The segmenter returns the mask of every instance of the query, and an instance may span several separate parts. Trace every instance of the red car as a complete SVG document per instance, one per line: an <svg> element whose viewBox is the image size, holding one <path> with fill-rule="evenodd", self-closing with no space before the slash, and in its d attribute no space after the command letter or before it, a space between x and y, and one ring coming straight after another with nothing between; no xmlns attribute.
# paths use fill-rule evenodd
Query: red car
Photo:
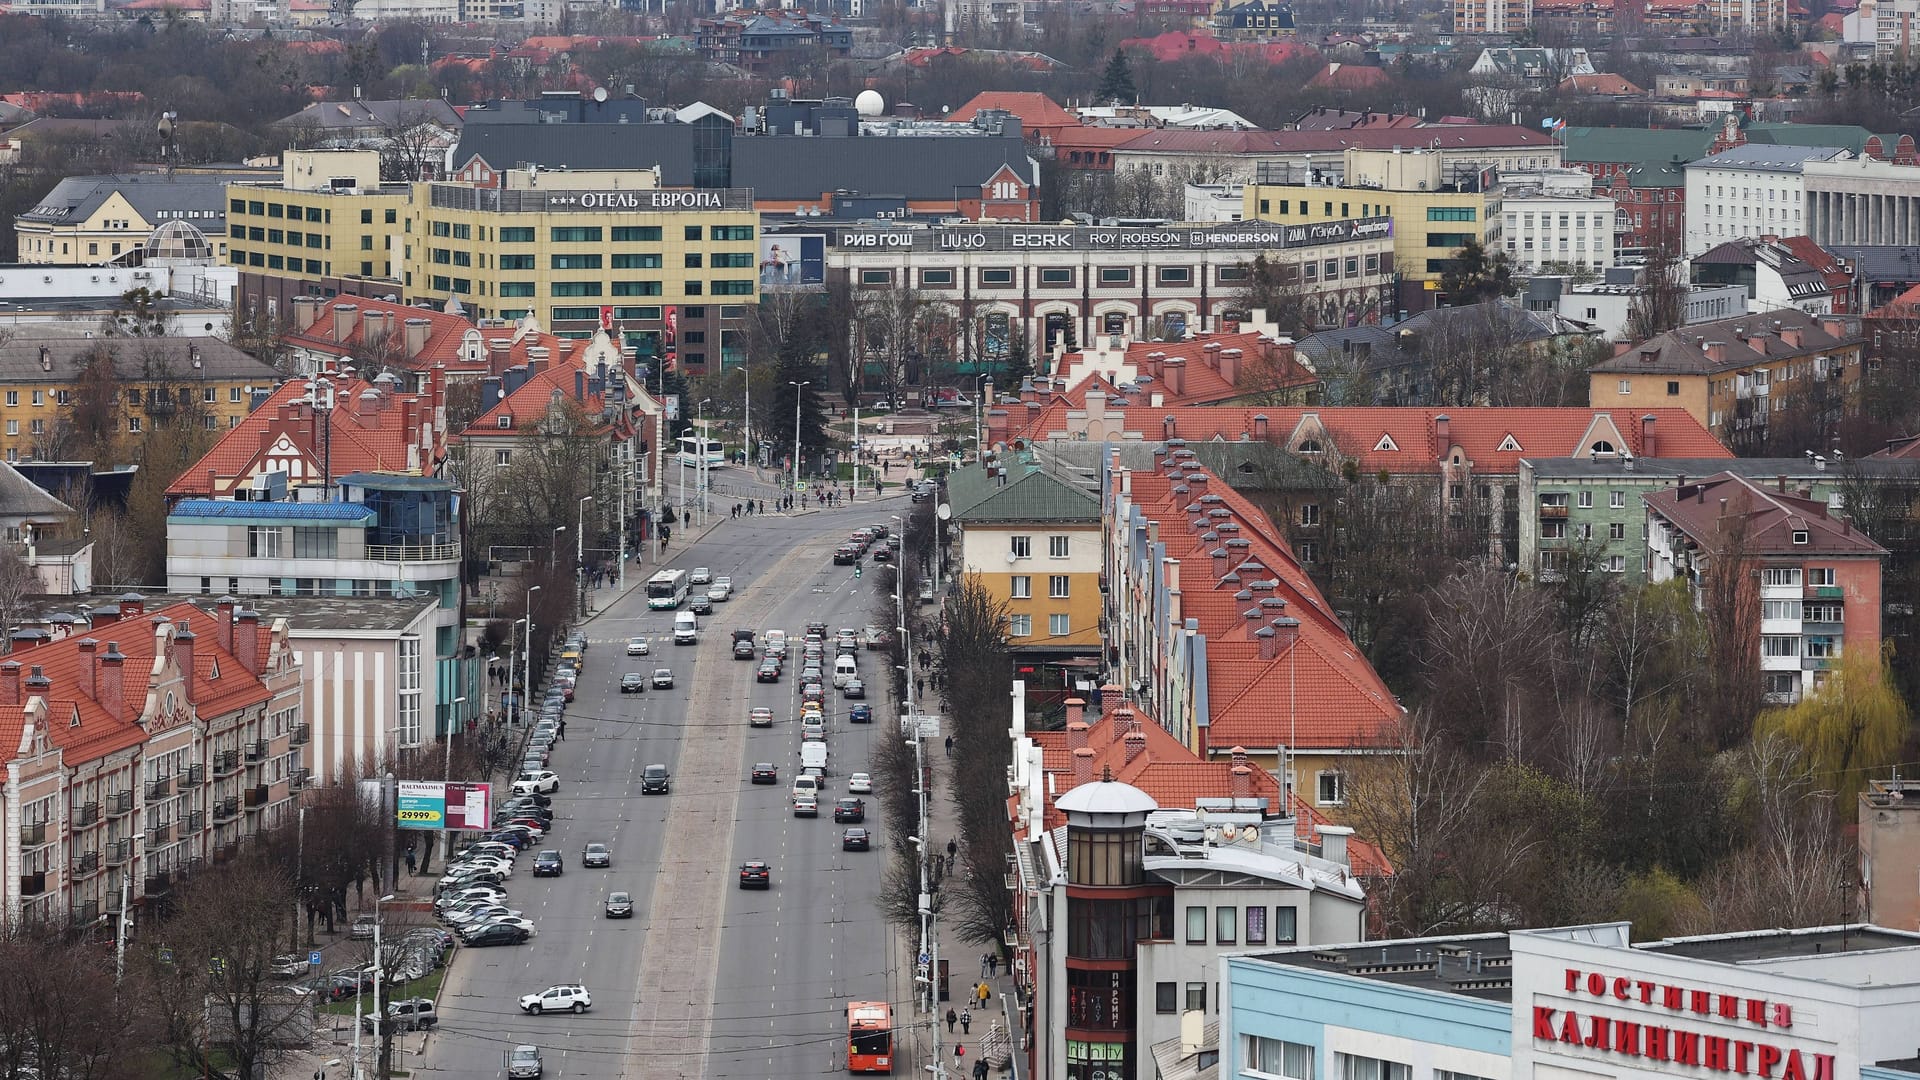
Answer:
<svg viewBox="0 0 1920 1080"><path fill-rule="evenodd" d="M740 873L740 888L745 889L755 888L764 889L771 889L771 873L769 864L758 859L741 864Z"/></svg>

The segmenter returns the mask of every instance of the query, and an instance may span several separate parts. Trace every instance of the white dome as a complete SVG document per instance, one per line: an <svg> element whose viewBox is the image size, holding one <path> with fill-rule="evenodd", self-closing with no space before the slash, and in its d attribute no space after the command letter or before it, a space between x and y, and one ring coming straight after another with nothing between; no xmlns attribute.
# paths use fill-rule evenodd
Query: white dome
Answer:
<svg viewBox="0 0 1920 1080"><path fill-rule="evenodd" d="M869 89L861 91L856 97L854 104L859 115L863 117L877 117L883 114L885 110L885 104L883 96L876 90Z"/></svg>
<svg viewBox="0 0 1920 1080"><path fill-rule="evenodd" d="M1124 782L1109 780L1097 780L1079 785L1058 797L1055 804L1060 811L1070 814L1111 815L1142 815L1151 813L1159 809L1157 802L1145 792Z"/></svg>

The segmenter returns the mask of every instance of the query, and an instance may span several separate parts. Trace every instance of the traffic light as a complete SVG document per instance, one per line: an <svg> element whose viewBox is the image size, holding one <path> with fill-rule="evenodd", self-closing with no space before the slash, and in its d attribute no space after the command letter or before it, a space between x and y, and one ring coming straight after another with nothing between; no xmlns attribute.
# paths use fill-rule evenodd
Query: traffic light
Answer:
<svg viewBox="0 0 1920 1080"><path fill-rule="evenodd" d="M854 569L854 577L857 579L861 578L863 573L863 565L857 562L856 563Z"/></svg>

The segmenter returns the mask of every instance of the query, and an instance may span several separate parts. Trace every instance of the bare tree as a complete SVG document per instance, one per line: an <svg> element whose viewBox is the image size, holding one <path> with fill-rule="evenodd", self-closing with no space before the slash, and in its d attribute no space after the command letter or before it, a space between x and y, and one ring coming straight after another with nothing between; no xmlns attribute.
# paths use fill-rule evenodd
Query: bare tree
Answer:
<svg viewBox="0 0 1920 1080"><path fill-rule="evenodd" d="M1428 629L1423 650L1423 665L1435 718L1455 735L1469 752L1503 756L1513 762L1533 762L1542 750L1531 745L1549 717L1537 695L1548 683L1548 658L1559 637L1551 607L1537 589L1513 576L1483 565L1464 569L1439 584L1424 598Z"/></svg>
<svg viewBox="0 0 1920 1080"><path fill-rule="evenodd" d="M0 1074L19 1077L56 1076L84 1080L115 1080L142 1075L148 1035L139 1012L106 1007L118 997L108 965L103 963L95 945L56 926L27 922L9 925L0 939L0 968L9 973L0 983Z"/></svg>
<svg viewBox="0 0 1920 1080"><path fill-rule="evenodd" d="M1726 778L1747 793L1745 801L1753 839L1707 875L1700 888L1700 924L1684 927L1688 933L1724 932L1785 926L1822 926L1848 921L1850 899L1859 884L1855 853L1840 833L1832 791L1819 788L1804 756L1785 738L1763 734L1737 756L1739 775Z"/></svg>
<svg viewBox="0 0 1920 1080"><path fill-rule="evenodd" d="M27 598L41 591L40 580L16 548L8 545L0 548L0 635L6 635L7 641L0 648L0 653L11 653L11 634L24 609Z"/></svg>
<svg viewBox="0 0 1920 1080"><path fill-rule="evenodd" d="M945 631L940 662L944 699L956 747L951 787L958 818L958 836L964 839L961 876L942 890L948 920L966 942L983 944L1001 940L1013 914L1012 899L1004 884L1005 861L1012 853L1012 839L1005 822L1006 777L1012 754L1006 732L1011 719L1011 702L1007 693L1011 664L1006 642L1007 610L976 577L968 575L951 591L943 614Z"/></svg>

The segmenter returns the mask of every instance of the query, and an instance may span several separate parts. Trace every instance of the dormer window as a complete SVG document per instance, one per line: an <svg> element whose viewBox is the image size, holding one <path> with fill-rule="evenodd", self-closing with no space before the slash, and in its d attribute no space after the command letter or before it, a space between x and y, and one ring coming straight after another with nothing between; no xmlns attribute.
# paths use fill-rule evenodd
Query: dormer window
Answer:
<svg viewBox="0 0 1920 1080"><path fill-rule="evenodd" d="M1297 452L1303 454L1318 454L1323 453L1323 449L1322 445L1318 440L1312 439L1304 439L1298 445Z"/></svg>
<svg viewBox="0 0 1920 1080"><path fill-rule="evenodd" d="M1808 531L1804 530L1794 530L1791 535L1792 543L1796 545L1807 545L1810 541L1810 535Z"/></svg>
<svg viewBox="0 0 1920 1080"><path fill-rule="evenodd" d="M1607 441L1603 440L1595 441L1591 446L1590 450L1593 454L1600 455L1612 455L1616 453L1614 445Z"/></svg>
<svg viewBox="0 0 1920 1080"><path fill-rule="evenodd" d="M213 681L217 680L221 677L221 673L219 663L216 657L211 665L208 677L209 681Z"/></svg>
<svg viewBox="0 0 1920 1080"><path fill-rule="evenodd" d="M512 418L510 414L503 414L498 417L497 423L499 429L504 430L512 429Z"/></svg>

